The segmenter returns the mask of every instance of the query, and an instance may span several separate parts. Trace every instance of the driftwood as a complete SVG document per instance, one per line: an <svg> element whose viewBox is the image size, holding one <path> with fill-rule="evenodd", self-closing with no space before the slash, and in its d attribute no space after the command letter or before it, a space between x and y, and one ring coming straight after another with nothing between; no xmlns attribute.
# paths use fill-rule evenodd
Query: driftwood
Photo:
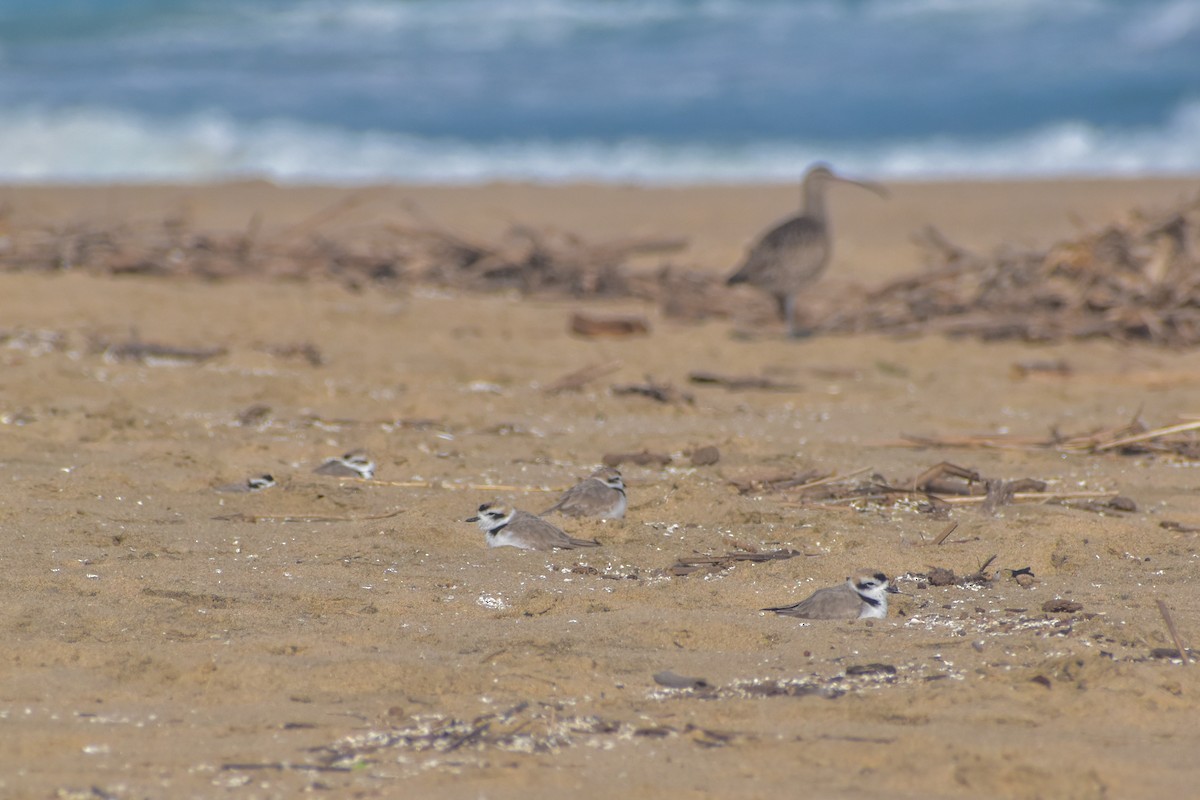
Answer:
<svg viewBox="0 0 1200 800"><path fill-rule="evenodd" d="M284 279L330 278L354 287L420 283L471 291L507 290L581 298L639 298L659 305L665 317L693 320L744 312L742 296L725 289L721 275L666 262L648 268L631 268L635 259L662 258L682 251L689 242L679 237L632 238L593 242L569 232L516 224L494 241L484 241L432 221L413 208L408 222L355 223L351 214L366 202L367 192L348 196L281 232L265 232L260 218L252 217L242 230L216 233L194 230L187 219L175 217L151 224L104 225L82 222L49 226L20 226L7 219L6 247L0 250L0 271L85 270L99 273L225 279L248 275ZM1199 197L1163 214L1138 214L1039 251L1002 246L990 255L972 253L931 227L917 237L928 261L925 270L871 288L849 287L839 293L820 287L822 303L807 312L813 334L878 332L1042 341L1097 337L1178 347L1200 344L1200 201ZM1033 364L1017 374L1065 374L1069 366Z"/></svg>
<svg viewBox="0 0 1200 800"><path fill-rule="evenodd" d="M702 570L713 572L727 569L740 562L761 563L769 561L790 559L804 554L800 551L788 549L765 552L753 551L739 551L729 552L722 555L705 555L699 554L680 558L665 572L674 576L683 576Z"/></svg>
<svg viewBox="0 0 1200 800"><path fill-rule="evenodd" d="M1200 256L1195 242L1200 221L1199 197L1168 213L1151 216L1140 214L1038 252L1003 246L991 255L975 254L955 244L935 228L927 228L916 239L926 253L926 271L894 280L859 297L861 290L840 300L814 326L817 333L884 331L902 334L935 333L993 339L1040 341L1101 337L1124 341L1147 341L1177 347L1200 344Z"/></svg>
<svg viewBox="0 0 1200 800"><path fill-rule="evenodd" d="M589 365L567 374L547 385L543 390L546 394L557 394L569 391L578 391L593 381L610 374L620 369L622 363L616 360L597 364Z"/></svg>
<svg viewBox="0 0 1200 800"><path fill-rule="evenodd" d="M1194 419L1150 429L1136 417L1132 422L1080 434L1064 435L1056 431L1045 437L1004 434L985 434L970 436L932 436L903 434L899 441L881 443L897 446L981 448L1035 450L1054 450L1059 452L1088 454L1111 453L1130 455L1159 454L1200 459L1200 420Z"/></svg>
<svg viewBox="0 0 1200 800"><path fill-rule="evenodd" d="M629 384L615 385L610 389L615 396L634 395L646 397L667 404L692 404L695 400L691 394L677 389L670 383L658 383L648 376L646 382L641 384Z"/></svg>
<svg viewBox="0 0 1200 800"><path fill-rule="evenodd" d="M689 381L696 384L719 385L731 390L743 390L752 389L786 391L794 391L803 388L798 385L779 382L769 378L754 376L733 376L702 370L694 370L688 374Z"/></svg>
<svg viewBox="0 0 1200 800"><path fill-rule="evenodd" d="M648 450L643 450L639 452L623 453L609 453L602 456L602 463L606 466L616 468L625 463L630 463L640 466L666 466L672 462L672 457L668 454L652 452Z"/></svg>
<svg viewBox="0 0 1200 800"><path fill-rule="evenodd" d="M572 315L569 325L571 333L587 338L609 337L616 338L639 335L646 335L651 331L648 321L642 316L606 316L602 317L578 312Z"/></svg>
<svg viewBox="0 0 1200 800"><path fill-rule="evenodd" d="M220 346L193 348L142 341L135 332L128 341L120 342L104 342L98 341L93 344L94 349L101 350L106 358L115 361L134 361L146 363L163 362L186 363L200 363L223 355L228 351Z"/></svg>
<svg viewBox="0 0 1200 800"><path fill-rule="evenodd" d="M1096 512L1127 511L1136 510L1136 504L1114 491L1083 491L1063 492L1048 490L1045 482L1029 478L1010 480L985 478L976 471L942 461L909 480L892 482L867 467L842 475L820 475L812 472L730 481L742 493L787 493L778 503L786 507L858 507L872 503L893 504L903 501L914 502L918 510L930 513L944 513L956 505L978 506L984 514L994 514L1003 506L1028 502L1067 504ZM941 543L954 530L950 526L935 543Z"/></svg>

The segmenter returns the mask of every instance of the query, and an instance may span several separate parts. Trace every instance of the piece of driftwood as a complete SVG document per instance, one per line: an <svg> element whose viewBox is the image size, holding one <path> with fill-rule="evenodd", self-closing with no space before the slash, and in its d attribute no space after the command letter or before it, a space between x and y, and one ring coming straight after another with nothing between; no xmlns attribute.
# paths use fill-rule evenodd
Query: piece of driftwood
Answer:
<svg viewBox="0 0 1200 800"><path fill-rule="evenodd" d="M602 456L602 463L607 466L616 468L626 463L630 463L640 466L665 466L672 463L672 457L668 454L652 452L648 450L643 450L638 452L620 453L609 453Z"/></svg>
<svg viewBox="0 0 1200 800"><path fill-rule="evenodd" d="M697 554L677 559L675 563L666 570L669 575L684 576L700 570L721 571L741 562L760 563L777 560L783 560L805 555L802 551L789 549L762 552L758 551L747 552L735 551L719 555Z"/></svg>
<svg viewBox="0 0 1200 800"><path fill-rule="evenodd" d="M798 384L792 384L780 382L765 377L749 376L733 376L702 370L694 370L687 375L690 382L703 385L718 385L730 390L746 390L751 389L781 391L795 391L801 388Z"/></svg>
<svg viewBox="0 0 1200 800"><path fill-rule="evenodd" d="M947 525L933 542L934 546L942 545L954 531L958 528L959 524L956 520Z"/></svg>
<svg viewBox="0 0 1200 800"><path fill-rule="evenodd" d="M1163 600L1160 598L1156 600L1157 607L1183 663L1188 666L1191 662L1189 651L1185 648L1181 637L1169 609Z"/></svg>
<svg viewBox="0 0 1200 800"><path fill-rule="evenodd" d="M595 364L591 364L567 374L545 386L543 391L548 394L557 394L570 391L577 391L598 379L617 371L622 365L620 361L614 360Z"/></svg>
<svg viewBox="0 0 1200 800"><path fill-rule="evenodd" d="M926 253L927 269L864 292L859 286L839 296L813 325L817 333L879 331L903 334L932 333L988 339L1018 339L1040 341L1102 337L1122 341L1146 341L1173 347L1200 344L1200 263L1195 242L1200 220L1199 197L1161 214L1139 213L1040 251L1001 245L991 255L975 254L929 227L916 240Z"/></svg>
<svg viewBox="0 0 1200 800"><path fill-rule="evenodd" d="M872 470L869 466L846 474L824 474L818 470L806 470L798 472L779 471L737 479L731 479L730 483L738 490L739 494L780 492L784 491L809 492L820 487L851 481Z"/></svg>
<svg viewBox="0 0 1200 800"><path fill-rule="evenodd" d="M219 346L194 348L143 341L135 334L128 340L123 342L103 343L98 345L98 349L102 350L105 358L117 361L134 361L146 363L164 362L183 363L200 363L224 355L228 350Z"/></svg>
<svg viewBox="0 0 1200 800"><path fill-rule="evenodd" d="M1192 419L1150 429L1137 418L1128 423L1099 429L1085 433L1068 435L1054 431L1044 437L1012 434L983 434L970 436L902 435L901 439L877 444L908 447L973 448L1031 450L1053 450L1065 453L1084 453L1089 454L1116 453L1128 455L1158 454L1200 459L1200 419Z"/></svg>
<svg viewBox="0 0 1200 800"><path fill-rule="evenodd" d="M617 338L648 334L650 330L649 322L642 316L601 316L577 312L571 315L569 326L570 332L576 335L588 338L606 337Z"/></svg>
<svg viewBox="0 0 1200 800"><path fill-rule="evenodd" d="M681 405L694 403L694 398L691 394L677 389L670 383L660 383L647 376L646 383L614 385L611 389L612 393L618 396L635 395L649 398L665 404Z"/></svg>
<svg viewBox="0 0 1200 800"><path fill-rule="evenodd" d="M1099 512L1136 510L1136 504L1114 491L1048 491L1046 482L1031 478L1011 480L986 478L974 470L942 461L907 481L891 482L868 467L847 474L822 477L799 482L781 475L772 480L742 481L734 483L741 493L780 491L787 488L787 499L779 501L781 506L834 508L838 506L858 507L870 503L893 504L902 501L916 501L918 510L943 514L953 507L963 505L977 506L985 513L994 515L1001 507L1017 503L1054 503L1068 505L1080 500L1085 502L1084 509ZM944 541L952 527L939 538ZM856 479L870 472L866 479Z"/></svg>

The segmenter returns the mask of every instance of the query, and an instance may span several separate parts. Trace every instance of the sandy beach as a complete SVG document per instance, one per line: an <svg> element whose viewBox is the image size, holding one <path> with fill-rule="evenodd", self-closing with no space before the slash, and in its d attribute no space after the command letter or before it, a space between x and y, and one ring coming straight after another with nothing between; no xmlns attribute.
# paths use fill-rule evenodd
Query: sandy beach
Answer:
<svg viewBox="0 0 1200 800"><path fill-rule="evenodd" d="M1163 653L1174 646L1157 601L1164 601L1186 647L1200 638L1199 461L1174 454L1070 451L1053 446L1060 437L1142 421L1163 427L1200 414L1200 353L1095 339L1044 344L869 335L785 339L775 327L733 317L685 323L638 299L592 300L261 275L184 278L34 265L0 274L0 528L1 534L0 795L13 798L392 797L784 797L911 797L1112 798L1190 796L1200 777L1200 669ZM359 243L386 225L434 227L473 241L495 241L516 224L593 241L683 238L683 250L639 257L631 267L649 273L668 263L715 275L729 271L758 232L796 207L797 187L474 186L288 187L253 182L212 186L0 186L0 248L73 228L152 230L170 219L215 236L253 231L257 242L319 237ZM832 194L836 255L817 293L881 283L922 267L912 236L930 224L967 249L1041 248L1146 209L1171 209L1197 193L1197 180L896 184L888 201L844 187ZM600 539L601 549L544 553L485 547L482 533L463 519L494 498L537 512L611 453L664 453L671 463L622 464L631 506L624 521L555 520L574 536ZM1035 478L1052 492L1128 497L1128 507L1051 502L955 503L932 514L910 499L839 505L760 488L770 475L873 476L900 487L943 461L1004 481ZM758 611L796 601L864 566L885 571L901 588L887 620L807 623ZM569 331L574 313L643 316L648 334L585 339ZM377 465L372 480L315 475L322 461L360 449ZM1046 446L913 446L902 437L965 438L985 434L1022 436ZM214 351L204 359L124 358L120 342ZM688 380L693 372L767 377L770 387L732 389ZM669 403L613 389L653 379L690 397ZM572 391L547 392L554 381L592 364L608 371ZM987 573L978 581L934 585L931 569ZM278 484L259 492L216 492L265 473ZM698 689L665 688L652 677L663 672L704 680ZM718 557L779 551L791 557L756 562ZM676 565L704 555L720 562L685 574ZM692 453L717 447L717 463L693 465Z"/></svg>

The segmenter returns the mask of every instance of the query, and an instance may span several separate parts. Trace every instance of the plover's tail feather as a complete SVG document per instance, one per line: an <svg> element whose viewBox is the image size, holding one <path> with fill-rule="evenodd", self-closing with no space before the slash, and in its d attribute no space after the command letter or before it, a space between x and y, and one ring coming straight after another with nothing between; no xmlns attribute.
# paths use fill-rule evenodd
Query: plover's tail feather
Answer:
<svg viewBox="0 0 1200 800"><path fill-rule="evenodd" d="M602 545L597 539L591 539L587 540L567 537L571 547L575 548L580 547L597 547Z"/></svg>

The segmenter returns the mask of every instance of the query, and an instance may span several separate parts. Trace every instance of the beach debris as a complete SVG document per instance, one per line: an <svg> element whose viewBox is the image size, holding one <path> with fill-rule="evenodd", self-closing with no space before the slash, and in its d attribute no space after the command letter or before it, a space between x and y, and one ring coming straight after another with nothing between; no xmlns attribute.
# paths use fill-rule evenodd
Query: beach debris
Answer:
<svg viewBox="0 0 1200 800"><path fill-rule="evenodd" d="M1184 645L1181 637L1168 607L1163 599L1157 598L1156 604L1162 618L1168 630L1170 636L1175 646L1178 656L1186 666L1191 663L1190 652Z"/></svg>
<svg viewBox="0 0 1200 800"><path fill-rule="evenodd" d="M1063 359L1055 360L1031 360L1014 363L1009 371L1015 379L1023 379L1040 376L1048 376L1058 378L1070 377L1074 372L1070 365Z"/></svg>
<svg viewBox="0 0 1200 800"><path fill-rule="evenodd" d="M927 573L926 580L930 586L947 586L957 584L958 579L953 570L951 569L939 567L931 567Z"/></svg>
<svg viewBox="0 0 1200 800"><path fill-rule="evenodd" d="M97 339L93 344L93 349L103 353L103 357L109 361L134 361L150 365L167 364L191 364L203 362L223 355L228 351L222 347L209 347L193 348L142 341L135 330L128 340L121 342L108 342Z"/></svg>
<svg viewBox="0 0 1200 800"><path fill-rule="evenodd" d="M261 217L253 215L241 230L215 232L195 231L187 218L177 216L146 224L77 221L49 226L9 222L5 248L0 249L0 271L84 270L98 273L224 279L250 275L287 280L326 277L356 288L420 283L473 291L514 289L525 294L552 294L582 298L636 298L657 304L668 317L696 320L758 308L724 287L721 276L675 264L660 264L657 269L632 269L633 260L678 253L689 245L682 237L648 237L589 242L574 233L515 224L495 241L482 241L433 222L412 207L410 224L347 222L347 215L367 201L364 193L353 193L280 233L264 232ZM876 287L821 288L821 303L806 311L809 335L867 332L952 335L1048 342L1097 337L1178 347L1200 345L1200 201L1200 196L1161 212L1131 211L1125 218L1041 250L1002 245L991 255L973 253L930 227L917 237L926 254L927 268ZM1013 366L1016 377L1072 375L1069 364L1032 362Z"/></svg>
<svg viewBox="0 0 1200 800"><path fill-rule="evenodd" d="M796 391L802 389L800 385L779 382L769 378L754 376L731 376L708 371L697 370L688 373L688 379L691 383L706 385L718 385L730 390L746 390L751 389L785 391Z"/></svg>
<svg viewBox="0 0 1200 800"><path fill-rule="evenodd" d="M664 383L656 382L652 377L647 376L645 382L640 384L627 384L615 385L611 387L612 393L617 396L630 395L636 395L646 397L666 404L681 405L694 403L694 398L691 394L677 389L669 382Z"/></svg>
<svg viewBox="0 0 1200 800"><path fill-rule="evenodd" d="M647 335L650 331L649 322L642 316L599 316L577 312L571 315L569 326L571 333L588 338L607 337L620 338L637 335Z"/></svg>
<svg viewBox="0 0 1200 800"><path fill-rule="evenodd" d="M1150 650L1150 658L1159 659L1178 660L1182 663L1190 663L1196 656L1195 651L1188 649L1186 651L1188 658L1185 660L1181 655L1181 651L1176 647L1155 647Z"/></svg>
<svg viewBox="0 0 1200 800"><path fill-rule="evenodd" d="M999 555L992 555L981 564L974 572L959 577L953 569L942 567L928 567L927 573L923 576L917 576L920 580L918 587L924 589L929 587L958 586L966 587L985 586L991 584L999 577L1000 573L1006 572L1012 575L1023 574L1032 574L1030 568L1004 569L992 571L991 567Z"/></svg>
<svg viewBox="0 0 1200 800"><path fill-rule="evenodd" d="M850 479L863 471L846 476L823 476L820 470L810 469L798 472L786 471L775 471L767 473L753 474L748 477L730 480L731 484L742 494L778 492L789 489L808 488Z"/></svg>
<svg viewBox="0 0 1200 800"><path fill-rule="evenodd" d="M323 366L326 362L319 348L313 342L298 342L287 344L270 344L260 345L258 349L274 357L287 360L294 359L303 360L313 367Z"/></svg>
<svg viewBox="0 0 1200 800"><path fill-rule="evenodd" d="M237 513L213 516L212 519L218 521L254 524L262 522L289 523L328 523L374 521L393 518L405 512L403 508L385 514L358 516L334 515L255 514Z"/></svg>
<svg viewBox="0 0 1200 800"><path fill-rule="evenodd" d="M460 758L467 758L469 753L496 751L512 753L557 753L569 747L636 738L685 738L702 747L722 746L747 737L743 734L705 729L690 724L680 727L658 723L643 715L633 722L591 714L583 715L572 714L569 707L560 703L536 702L526 700L504 710L464 719L435 714L414 715L407 726L355 733L330 745L309 750L313 762L325 768L349 768L375 760L387 752L425 753L434 756L457 752Z"/></svg>
<svg viewBox="0 0 1200 800"><path fill-rule="evenodd" d="M1185 533L1189 533L1200 532L1200 525L1193 524L1172 520L1164 520L1159 523L1161 528L1171 531Z"/></svg>
<svg viewBox="0 0 1200 800"><path fill-rule="evenodd" d="M672 463L672 457L668 454L652 452L648 450L643 450L639 452L617 453L604 454L600 462L606 466L616 468L628 462L638 466L666 466Z"/></svg>
<svg viewBox="0 0 1200 800"><path fill-rule="evenodd" d="M841 506L862 507L870 503L894 504L904 501L915 502L916 510L928 513L944 512L957 505L977 505L985 513L994 514L1000 507L1020 502L1036 502L1072 505L1079 501L1102 502L1088 510L1109 510L1111 501L1119 497L1116 491L1055 491L1047 489L1047 482L1028 478L1009 480L985 478L976 471L947 462L940 462L907 481L893 482L866 467L848 473L823 475L819 472L785 473L747 479L735 479L730 482L743 494L787 493L779 504L790 507L830 507ZM942 542L955 528L949 527L934 543Z"/></svg>
<svg viewBox="0 0 1200 800"><path fill-rule="evenodd" d="M702 570L709 572L719 572L730 568L739 563L762 563L770 561L789 559L805 555L802 551L791 549L781 549L766 552L756 551L732 551L721 555L697 554L678 558L665 572L670 575L680 577Z"/></svg>
<svg viewBox="0 0 1200 800"><path fill-rule="evenodd" d="M578 391L596 380L619 370L623 364L619 361L615 360L585 366L571 372L552 382L543 388L544 392L551 395L571 391Z"/></svg>
<svg viewBox="0 0 1200 800"><path fill-rule="evenodd" d="M712 445L695 448L690 454L689 459L692 465L698 467L709 466L714 465L720 461L720 451L716 446Z"/></svg>
<svg viewBox="0 0 1200 800"><path fill-rule="evenodd" d="M1150 429L1137 417L1127 423L1097 429L1083 434L1065 435L1053 429L1049 436L1042 437L1013 434L983 434L963 436L950 436L902 434L899 440L880 443L894 446L946 448L950 447L1027 450L1052 450L1064 453L1094 454L1111 453L1126 455L1167 455L1190 459L1200 458L1200 419L1190 419Z"/></svg>
<svg viewBox="0 0 1200 800"><path fill-rule="evenodd" d="M1082 610L1083 606L1081 603L1061 598L1057 598L1044 602L1041 607L1042 611L1048 613L1066 613L1071 614Z"/></svg>
<svg viewBox="0 0 1200 800"><path fill-rule="evenodd" d="M952 521L946 526L938 536L934 539L933 544L936 546L944 544L950 535L958 528L959 524L957 521Z"/></svg>

